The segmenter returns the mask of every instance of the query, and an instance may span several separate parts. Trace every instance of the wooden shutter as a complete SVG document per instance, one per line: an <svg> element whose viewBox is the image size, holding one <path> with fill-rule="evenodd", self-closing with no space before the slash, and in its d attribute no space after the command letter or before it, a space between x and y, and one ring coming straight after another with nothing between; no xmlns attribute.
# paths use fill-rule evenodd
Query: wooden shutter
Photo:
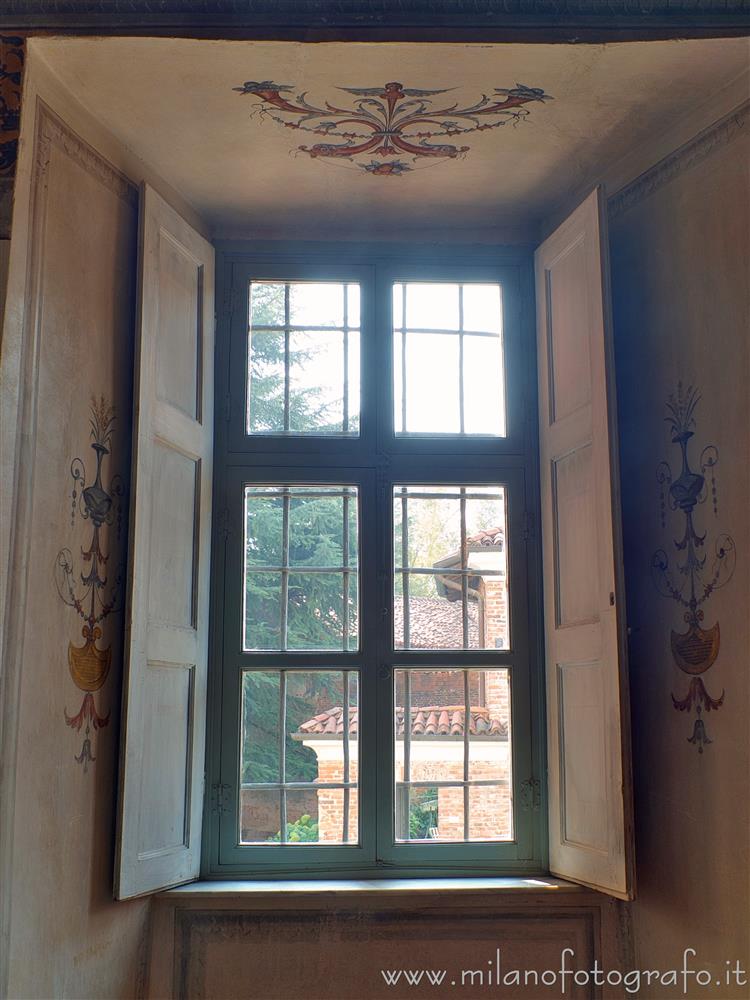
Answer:
<svg viewBox="0 0 750 1000"><path fill-rule="evenodd" d="M550 871L622 898L633 898L630 746L614 385L607 282L606 221L601 190L594 191L536 252L537 310L548 749Z"/></svg>
<svg viewBox="0 0 750 1000"><path fill-rule="evenodd" d="M125 899L193 879L199 874L204 774L213 433L214 249L146 184L141 190L139 313L136 354L128 612L126 622L124 692L116 882L116 897Z"/></svg>

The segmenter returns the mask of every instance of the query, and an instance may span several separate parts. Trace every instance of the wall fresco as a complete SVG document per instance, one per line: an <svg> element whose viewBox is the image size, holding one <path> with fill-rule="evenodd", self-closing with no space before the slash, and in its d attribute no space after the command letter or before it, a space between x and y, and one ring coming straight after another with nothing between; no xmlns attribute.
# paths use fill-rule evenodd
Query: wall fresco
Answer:
<svg viewBox="0 0 750 1000"><path fill-rule="evenodd" d="M85 771L96 759L93 753L92 741L95 731L109 724L110 712L100 714L93 697L105 684L110 670L112 655L111 645L101 643L103 621L122 609L123 566L109 566L110 552L103 537L108 528L114 526L116 544L120 541L123 526L125 485L119 473L110 477L108 488L103 486L103 462L111 453L111 443L116 418L114 409L103 397L91 399L90 435L95 456L95 469L87 469L83 459L76 457L71 461L71 529L80 521L92 525L87 547L80 549L81 568L76 580L76 562L69 548L63 548L57 553L54 577L59 596L64 603L74 609L82 621L83 645L68 642L67 660L71 679L84 695L79 711L71 716L64 710L66 724L78 732L85 727L81 751L75 758Z"/></svg>
<svg viewBox="0 0 750 1000"><path fill-rule="evenodd" d="M326 100L320 105L312 104L305 91L292 97L294 86L266 81L248 81L233 90L243 95L250 95L260 99L255 112L287 128L325 137L326 141L297 146L296 150L322 162L339 163L347 160L356 169L372 176L400 176L424 165L461 157L470 151L470 145L457 145L465 136L511 124L515 126L525 122L532 112L525 105L553 100L542 88L517 84L511 88L494 88L492 96L483 95L472 104L450 103L448 98L432 99L454 88L430 90L410 88L395 80L376 87L355 88L338 87L353 98L345 108Z"/></svg>
<svg viewBox="0 0 750 1000"><path fill-rule="evenodd" d="M14 175L17 156L20 124L21 90L24 61L24 39L20 37L0 35L0 177Z"/></svg>
<svg viewBox="0 0 750 1000"><path fill-rule="evenodd" d="M717 698L710 695L702 677L714 664L720 652L720 627L718 619L709 627L704 627L706 604L716 590L725 585L732 577L736 561L736 548L732 537L724 532L717 533L712 544L705 529L702 534L695 524L696 508L710 500L714 516L718 518L718 493L715 470L719 457L717 448L710 443L705 446L698 457L699 471L694 471L690 464L689 445L696 432L695 413L701 398L697 388L691 385L685 389L680 381L675 394L669 396L666 409L671 442L680 449L679 475L675 476L669 463L665 460L658 466L657 477L660 487L660 519L662 530L667 528L668 511L675 512L679 519L679 533L673 540L673 566L666 550L661 548L654 553L651 563L652 577L660 594L674 601L683 609L684 631L671 630L670 643L673 662L691 680L683 696L671 695L674 708L682 712L695 712L692 733L687 739L702 753L705 745L712 743L702 713L716 711L724 704L725 690Z"/></svg>

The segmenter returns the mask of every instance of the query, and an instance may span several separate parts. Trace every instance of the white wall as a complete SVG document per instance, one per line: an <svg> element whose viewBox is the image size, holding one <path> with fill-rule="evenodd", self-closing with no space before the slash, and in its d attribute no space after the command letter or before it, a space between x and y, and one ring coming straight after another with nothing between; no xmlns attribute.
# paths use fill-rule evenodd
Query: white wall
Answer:
<svg viewBox="0 0 750 1000"><path fill-rule="evenodd" d="M711 969L714 982L706 989L691 988L688 995L720 998L747 997L749 987L725 983L726 962L740 960L747 971L750 964L750 820L747 791L750 774L750 673L750 384L749 205L750 117L747 104L640 179L613 200L610 226L621 455L626 579L628 608L636 810L638 895L632 909L637 965L644 970L680 967L684 948L696 948L695 967ZM701 713L711 740L702 753L690 742L697 713L674 710L672 696L685 697L691 678L676 667L670 646L670 632L685 632L684 609L657 591L650 570L653 553L664 548L674 566L685 521L683 514L667 510L665 529L660 524L657 468L663 459L680 475L679 450L670 440L665 403L679 383L697 386L701 395L689 457L694 469L706 444L717 446L718 515L714 514L710 498L694 512L696 531L706 535L707 566L712 563L717 535L728 531L736 543L737 561L733 578L705 602L704 629L719 621L722 646L714 665L701 677L714 699L726 692L720 709ZM651 986L644 996L683 995L678 990Z"/></svg>

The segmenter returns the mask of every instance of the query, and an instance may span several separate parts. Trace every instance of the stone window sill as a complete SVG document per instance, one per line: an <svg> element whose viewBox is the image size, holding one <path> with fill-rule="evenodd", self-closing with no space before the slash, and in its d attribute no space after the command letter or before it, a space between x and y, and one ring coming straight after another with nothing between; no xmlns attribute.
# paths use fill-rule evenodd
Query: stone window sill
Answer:
<svg viewBox="0 0 750 1000"><path fill-rule="evenodd" d="M590 891L579 885L550 876L531 877L382 879L282 880L204 880L166 890L159 897L177 903L193 900L232 899L236 900L295 895L313 896L330 894L348 896L377 894L396 895L473 893L471 894L528 893L583 892Z"/></svg>

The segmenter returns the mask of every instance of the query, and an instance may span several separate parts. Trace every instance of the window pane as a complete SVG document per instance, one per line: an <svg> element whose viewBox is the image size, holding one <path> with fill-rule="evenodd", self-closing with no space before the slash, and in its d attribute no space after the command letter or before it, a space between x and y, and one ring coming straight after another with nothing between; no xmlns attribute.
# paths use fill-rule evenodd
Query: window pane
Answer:
<svg viewBox="0 0 750 1000"><path fill-rule="evenodd" d="M397 283L393 284L394 424L396 433L451 434L502 436L506 433L502 330L502 301L500 284L434 283Z"/></svg>
<svg viewBox="0 0 750 1000"><path fill-rule="evenodd" d="M360 306L359 285L331 282L251 282L250 287L250 317L248 367L247 431L251 434L334 434L357 435L359 425L359 346Z"/></svg>
<svg viewBox="0 0 750 1000"><path fill-rule="evenodd" d="M250 396L249 419L248 429L250 433L270 433L283 430L284 424L285 404L284 333L275 331L252 331L250 338L249 375Z"/></svg>
<svg viewBox="0 0 750 1000"><path fill-rule="evenodd" d="M458 382L459 360L459 338L442 334L418 333L406 333L406 428L411 432L434 433L458 433L460 429L460 406Z"/></svg>
<svg viewBox="0 0 750 1000"><path fill-rule="evenodd" d="M358 843L358 677L355 671L312 670L244 671L242 679L242 708L240 844ZM343 731L346 712L349 718L348 731Z"/></svg>
<svg viewBox="0 0 750 1000"><path fill-rule="evenodd" d="M508 669L417 669L394 670L395 720L394 830L397 841L423 840L449 842L513 840L510 723L510 682Z"/></svg>
<svg viewBox="0 0 750 1000"><path fill-rule="evenodd" d="M502 349L499 338L474 337L466 336L464 340L464 429L467 434L489 434L503 437L506 432Z"/></svg>
<svg viewBox="0 0 750 1000"><path fill-rule="evenodd" d="M405 284L406 294L406 326L410 329L455 330L459 329L459 285L431 282L429 283L409 283Z"/></svg>
<svg viewBox="0 0 750 1000"><path fill-rule="evenodd" d="M503 486L426 486L394 486L394 643L396 648L421 649L510 649L510 638L506 536L506 492Z"/></svg>
<svg viewBox="0 0 750 1000"><path fill-rule="evenodd" d="M463 327L465 331L475 331L500 334L502 318L501 305L501 287L496 284L464 284L462 288L463 294Z"/></svg>
<svg viewBox="0 0 750 1000"><path fill-rule="evenodd" d="M358 646L358 495L356 486L293 486L271 485L245 487L245 592L243 649L248 650L356 650Z"/></svg>
<svg viewBox="0 0 750 1000"><path fill-rule="evenodd" d="M344 314L343 301L343 285L331 283L312 283L296 282L290 284L290 321L293 326L342 327Z"/></svg>

